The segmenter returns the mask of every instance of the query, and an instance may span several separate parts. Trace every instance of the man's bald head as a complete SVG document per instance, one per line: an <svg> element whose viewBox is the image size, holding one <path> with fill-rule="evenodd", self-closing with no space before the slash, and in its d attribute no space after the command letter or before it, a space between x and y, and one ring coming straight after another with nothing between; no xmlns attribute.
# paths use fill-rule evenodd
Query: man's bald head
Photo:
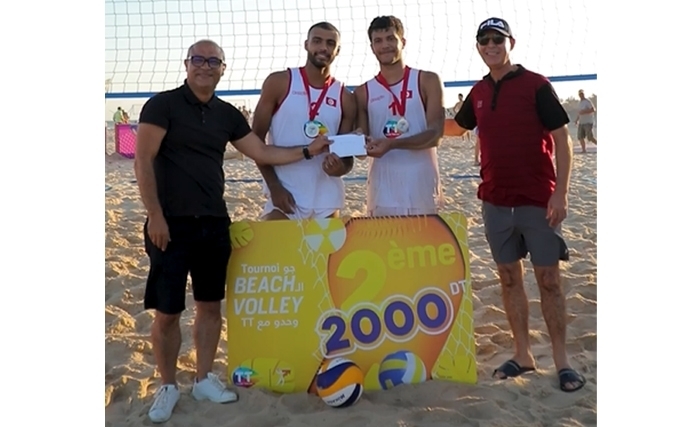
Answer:
<svg viewBox="0 0 700 427"><path fill-rule="evenodd" d="M195 55L199 47L215 47L218 51L221 57L222 61L225 61L225 54L222 48L215 42L211 40L207 39L203 39L196 42L189 47L187 51L187 58L191 57L191 56Z"/></svg>

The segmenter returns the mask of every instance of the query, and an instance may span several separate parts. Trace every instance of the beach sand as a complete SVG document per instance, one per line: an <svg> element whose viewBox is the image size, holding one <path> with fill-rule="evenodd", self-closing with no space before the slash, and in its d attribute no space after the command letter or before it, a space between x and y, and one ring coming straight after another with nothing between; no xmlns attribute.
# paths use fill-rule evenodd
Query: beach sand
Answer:
<svg viewBox="0 0 700 427"><path fill-rule="evenodd" d="M485 236L476 192L478 179L448 179L448 175L478 175L478 167L472 165L473 145L458 138L448 138L439 149L440 163L449 210L464 211L470 220L470 247L475 329L479 378L477 386L435 381L400 387L387 391L367 392L354 407L340 410L327 407L317 397L306 394L281 395L259 390L239 390L240 401L225 405L196 401L189 395L195 371L194 349L191 328L194 318L192 295L188 293L187 310L182 314L183 343L178 363L178 378L183 394L167 426L266 427L347 427L548 426L593 426L597 424L597 179L597 154L575 154L569 202L571 208L563 228L571 253L571 261L563 264L563 286L568 308L568 348L572 365L587 377L588 383L584 389L575 393L564 393L559 390L550 350L549 338L540 307L538 290L530 265L526 263L525 284L530 303L530 335L538 372L502 382L491 378L492 370L512 355L513 343L502 305L500 287ZM133 173L133 161L113 154L106 155L105 232L105 403L106 427L152 425L147 415L158 381L149 335L152 313L144 311L142 301L148 264L143 248L142 232L144 215ZM265 200L259 183L227 183L226 198L232 219L257 220ZM365 182L347 182L347 207L342 215L362 215L364 211ZM252 161L234 159L225 162L226 178L261 178ZM214 369L225 379L227 338L225 321ZM351 176L366 176L366 163L358 160Z"/></svg>

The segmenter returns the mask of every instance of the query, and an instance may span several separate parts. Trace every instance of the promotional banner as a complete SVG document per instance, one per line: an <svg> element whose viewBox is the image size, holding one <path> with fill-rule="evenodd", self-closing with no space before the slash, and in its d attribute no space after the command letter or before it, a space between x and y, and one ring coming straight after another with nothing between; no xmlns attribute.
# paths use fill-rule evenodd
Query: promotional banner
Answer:
<svg viewBox="0 0 700 427"><path fill-rule="evenodd" d="M306 391L315 394L315 376L320 364L326 359L342 356L356 363L365 374L364 387L368 390L388 389L403 383L413 383L434 379L475 383L477 378L473 329L467 221L463 214L454 212L421 217L361 218L255 222L237 222L230 225L233 249L229 265L227 283L228 365L229 381L240 387L259 387L283 393Z"/></svg>

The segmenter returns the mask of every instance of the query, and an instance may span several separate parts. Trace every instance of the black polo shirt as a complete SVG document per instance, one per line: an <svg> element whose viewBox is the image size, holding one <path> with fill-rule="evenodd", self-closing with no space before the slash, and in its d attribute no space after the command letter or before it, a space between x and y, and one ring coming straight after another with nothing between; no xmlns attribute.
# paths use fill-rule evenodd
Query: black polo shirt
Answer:
<svg viewBox="0 0 700 427"><path fill-rule="evenodd" d="M513 207L527 205L546 207L556 185L556 173L553 160L554 140L551 132L566 125L570 120L548 79L542 75L528 70L518 64L516 70L509 73L496 83L488 74L473 87L454 119L461 127L471 130L478 126L478 136L480 140L481 164L480 173L482 180L477 193L479 199L500 206Z"/></svg>
<svg viewBox="0 0 700 427"><path fill-rule="evenodd" d="M248 123L240 111L232 105L214 96L207 102L200 102L186 83L175 89L156 94L144 104L138 122L152 124L168 130L154 161L154 166L158 197L165 217L202 216L227 217L228 213L225 201L223 197L224 189L223 158L227 143L244 137L251 132Z"/></svg>

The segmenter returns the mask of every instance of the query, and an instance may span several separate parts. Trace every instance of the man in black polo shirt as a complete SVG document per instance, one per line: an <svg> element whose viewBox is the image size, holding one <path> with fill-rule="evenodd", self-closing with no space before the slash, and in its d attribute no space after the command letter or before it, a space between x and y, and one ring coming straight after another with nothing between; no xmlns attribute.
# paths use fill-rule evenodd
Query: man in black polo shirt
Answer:
<svg viewBox="0 0 700 427"><path fill-rule="evenodd" d="M145 249L151 261L144 300L146 309L155 309L156 313L151 332L154 353L162 382L149 413L152 422L163 422L169 419L180 395L175 378L176 366L181 340L179 321L180 314L185 308L186 284L188 273L191 277L196 310L194 337L197 355L197 371L192 393L195 399L225 403L237 400L237 395L227 388L211 370L221 334L221 302L225 296L226 271L231 249L229 233L230 221L224 197L224 175L222 167L226 146L230 141L237 150L259 163L276 165L292 163L328 151L329 140L320 136L304 147L282 148L264 144L253 132L238 109L215 96L214 91L225 69L224 53L216 43L203 39L190 47L185 62L187 78L183 86L154 95L142 108L137 135L135 170L141 197L147 212L147 219L144 226Z"/></svg>
<svg viewBox="0 0 700 427"><path fill-rule="evenodd" d="M494 376L503 379L535 370L535 362L530 350L528 320L528 300L524 290L522 260L529 252L541 296L541 306L552 344L553 357L558 373L561 390L568 392L580 389L586 382L584 377L570 367L566 350L566 320L565 299L561 289L559 262L568 260L568 249L561 232L561 222L565 219L572 158L571 142L567 128L569 118L546 77L510 63L509 54L515 43L508 23L501 18L490 18L480 25L477 34L477 50L491 72L474 86L455 118L456 123L471 131L478 125L480 142L482 182L477 194L483 203L482 210L486 237L499 272L504 305L515 343L515 356L494 370ZM556 151L556 171L552 160Z"/></svg>

